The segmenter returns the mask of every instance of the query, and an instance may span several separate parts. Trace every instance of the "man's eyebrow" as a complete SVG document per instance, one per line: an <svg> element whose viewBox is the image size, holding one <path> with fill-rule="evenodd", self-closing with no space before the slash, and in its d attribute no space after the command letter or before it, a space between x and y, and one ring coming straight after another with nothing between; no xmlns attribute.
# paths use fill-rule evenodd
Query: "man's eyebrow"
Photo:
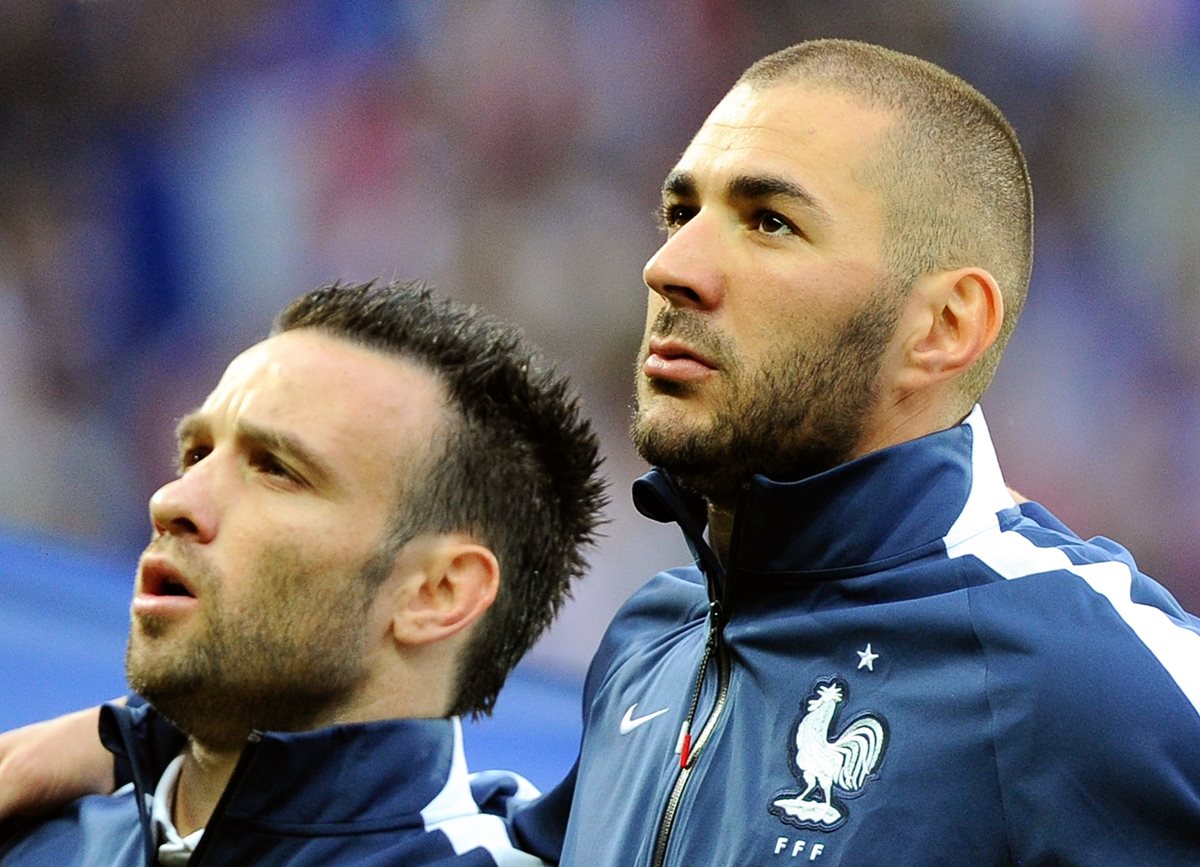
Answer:
<svg viewBox="0 0 1200 867"><path fill-rule="evenodd" d="M664 181L662 187L662 195L664 199L671 197L683 199L694 199L697 194L696 184L692 175L686 171L675 170L670 173Z"/></svg>
<svg viewBox="0 0 1200 867"><path fill-rule="evenodd" d="M280 454L298 463L317 480L332 480L335 475L326 461L298 438L286 432L261 426L243 419L237 422L237 437L240 444L258 446ZM183 417L177 425L176 434L180 445L210 436L210 424L200 413L195 412Z"/></svg>
<svg viewBox="0 0 1200 867"><path fill-rule="evenodd" d="M196 412L191 412L180 419L176 425L176 438L179 445L207 436L209 429L209 424Z"/></svg>
<svg viewBox="0 0 1200 867"><path fill-rule="evenodd" d="M747 200L758 200L770 198L782 198L794 200L799 205L825 220L829 220L829 214L811 193L802 186L792 181L772 175L740 175L728 181L727 192L729 198Z"/></svg>
<svg viewBox="0 0 1200 867"><path fill-rule="evenodd" d="M237 427L238 439L245 443L258 445L287 456L306 466L310 472L325 480L332 478L333 474L327 462L298 438L284 431L262 427L248 421L240 420Z"/></svg>

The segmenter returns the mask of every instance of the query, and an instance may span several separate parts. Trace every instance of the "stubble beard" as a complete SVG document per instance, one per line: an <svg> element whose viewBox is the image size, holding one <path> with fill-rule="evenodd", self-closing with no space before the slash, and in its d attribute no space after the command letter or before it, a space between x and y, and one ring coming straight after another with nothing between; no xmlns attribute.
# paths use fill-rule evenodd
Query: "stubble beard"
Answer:
<svg viewBox="0 0 1200 867"><path fill-rule="evenodd" d="M221 582L206 574L200 582L202 606L191 634L171 635L177 625L142 617L132 628L126 655L126 675L131 688L146 699L181 731L210 748L240 748L251 731L305 731L332 717L368 678L363 653L365 645L365 614L378 583L375 573L385 565L372 557L348 593L319 593L293 579L299 564L285 552L268 552L263 562L271 564L253 579L262 592L254 594L256 603L232 611L222 604Z"/></svg>
<svg viewBox="0 0 1200 867"><path fill-rule="evenodd" d="M714 504L733 506L743 483L758 473L777 481L796 481L849 461L861 441L867 418L878 397L878 379L885 350L896 328L900 307L898 293L885 286L847 320L833 344L827 348L792 346L754 371L748 371L717 336L708 335L706 344L697 338L709 331L699 314L668 307L654 324L655 334L676 334L705 347L719 348L721 389L706 425L688 424L648 411L640 399L631 429L633 443L644 460L663 469ZM646 385L661 395L687 399L690 386L659 382Z"/></svg>

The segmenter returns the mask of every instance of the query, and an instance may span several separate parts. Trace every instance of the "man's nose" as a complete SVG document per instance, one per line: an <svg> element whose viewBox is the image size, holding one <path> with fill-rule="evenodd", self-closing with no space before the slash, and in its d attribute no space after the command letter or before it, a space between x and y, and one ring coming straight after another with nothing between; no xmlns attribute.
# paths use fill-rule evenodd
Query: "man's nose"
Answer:
<svg viewBox="0 0 1200 867"><path fill-rule="evenodd" d="M215 502L215 467L210 456L174 480L163 485L151 497L149 503L150 517L155 534L183 537L199 543L207 543L215 537L217 526L217 512Z"/></svg>
<svg viewBox="0 0 1200 867"><path fill-rule="evenodd" d="M723 255L716 220L701 210L671 234L643 268L643 278L646 285L674 306L704 309L710 309L720 305L726 290L726 263L722 261Z"/></svg>

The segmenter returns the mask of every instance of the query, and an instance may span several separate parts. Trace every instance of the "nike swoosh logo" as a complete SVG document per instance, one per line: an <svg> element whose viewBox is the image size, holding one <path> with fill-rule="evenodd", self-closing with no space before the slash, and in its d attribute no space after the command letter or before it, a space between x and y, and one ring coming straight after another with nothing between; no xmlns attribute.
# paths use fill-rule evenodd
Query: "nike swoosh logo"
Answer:
<svg viewBox="0 0 1200 867"><path fill-rule="evenodd" d="M620 734L625 735L642 725L668 712L669 708L664 708L648 714L635 718L633 715L637 706L636 702L628 708L620 722L619 729Z"/></svg>

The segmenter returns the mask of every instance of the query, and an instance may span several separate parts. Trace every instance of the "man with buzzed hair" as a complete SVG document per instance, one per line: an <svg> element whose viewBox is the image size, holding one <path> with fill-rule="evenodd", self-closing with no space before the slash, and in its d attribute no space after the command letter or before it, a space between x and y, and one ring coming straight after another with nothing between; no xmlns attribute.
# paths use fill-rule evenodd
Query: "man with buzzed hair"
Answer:
<svg viewBox="0 0 1200 867"><path fill-rule="evenodd" d="M1026 165L1012 129L995 106L968 84L928 62L860 42L822 40L797 45L755 63L713 110L665 180L662 205L665 242L644 268L649 305L636 376L635 443L655 469L635 484L634 499L647 518L680 524L696 563L654 576L618 613L587 673L582 754L568 780L513 819L522 846L579 867L721 867L815 863L828 866L1197 865L1200 854L1200 624L1111 540L1083 541L1037 504L1021 502L1004 484L979 402L1028 291L1032 245L1032 202Z"/></svg>
<svg viewBox="0 0 1200 867"><path fill-rule="evenodd" d="M587 674L583 749L573 778L516 821L528 842L542 839L554 808L571 813L560 863L576 865L1008 865L1200 864L1200 625L1109 540L1082 541L1036 504L1019 504L1004 483L978 404L1025 298L1031 270L1032 202L1027 168L1015 135L999 111L971 86L929 63L872 45L830 40L799 44L754 64L715 108L666 178L661 209L666 239L644 269L650 299L638 370L633 440L655 469L634 486L636 504L647 517L680 524L697 564L659 574L634 595L614 620Z"/></svg>
<svg viewBox="0 0 1200 867"><path fill-rule="evenodd" d="M987 388L1023 307L1033 266L1033 188L1016 134L1001 112L967 83L920 59L862 43L836 40L805 42L765 57L743 73L738 82L758 89L803 80L809 87L825 86L854 95L858 100L892 114L894 121L860 169L866 182L881 195L884 263L899 285L908 286L921 274L970 260L991 272L1004 296L1004 313L997 339L959 383L971 406Z"/></svg>

